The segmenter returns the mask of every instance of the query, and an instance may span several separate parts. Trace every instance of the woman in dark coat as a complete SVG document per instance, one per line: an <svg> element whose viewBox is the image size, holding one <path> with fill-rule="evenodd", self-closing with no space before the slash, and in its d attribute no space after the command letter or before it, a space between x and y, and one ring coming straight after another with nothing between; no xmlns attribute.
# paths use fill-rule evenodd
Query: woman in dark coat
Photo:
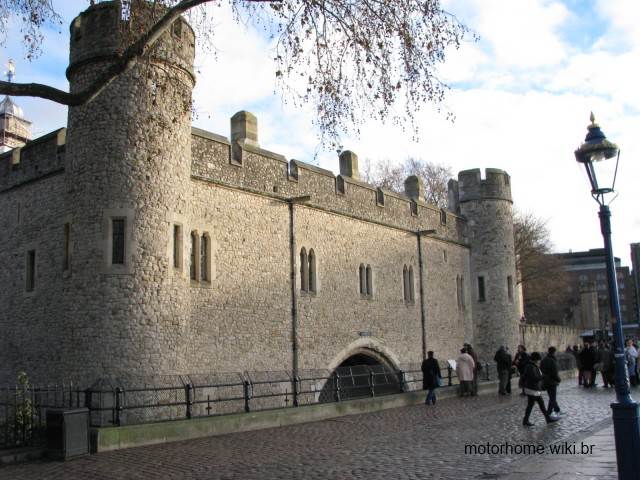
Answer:
<svg viewBox="0 0 640 480"><path fill-rule="evenodd" d="M440 386L441 374L439 365L437 359L434 358L434 351L427 351L428 359L423 360L421 368L423 375L423 389L428 390L428 393L425 402L426 405L432 404L435 405L436 401L435 389Z"/></svg>
<svg viewBox="0 0 640 480"><path fill-rule="evenodd" d="M523 385L524 391L527 396L528 401L523 422L523 426L534 426L529 420L531 412L535 403L537 403L541 412L544 416L547 423L558 421L558 418L551 417L545 408L544 402L542 398L542 387L543 376L539 367L539 363L541 359L541 355L537 352L533 352L528 363L524 366L523 381Z"/></svg>

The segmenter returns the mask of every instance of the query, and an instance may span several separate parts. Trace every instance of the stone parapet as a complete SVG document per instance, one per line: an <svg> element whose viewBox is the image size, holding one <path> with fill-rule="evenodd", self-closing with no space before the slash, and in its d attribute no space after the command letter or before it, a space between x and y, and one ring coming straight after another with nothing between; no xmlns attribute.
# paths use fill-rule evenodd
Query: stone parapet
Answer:
<svg viewBox="0 0 640 480"><path fill-rule="evenodd" d="M37 180L64 169L66 134L66 128L61 128L29 142L23 146L0 155L0 192L19 185Z"/></svg>

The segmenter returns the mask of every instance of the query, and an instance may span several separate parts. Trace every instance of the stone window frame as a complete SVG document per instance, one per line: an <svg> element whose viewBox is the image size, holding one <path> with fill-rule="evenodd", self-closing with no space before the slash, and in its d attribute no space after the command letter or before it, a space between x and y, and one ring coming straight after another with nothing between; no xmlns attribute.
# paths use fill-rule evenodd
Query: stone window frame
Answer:
<svg viewBox="0 0 640 480"><path fill-rule="evenodd" d="M111 217L110 222L111 230L110 234L111 238L111 265L124 265L126 261L127 248L126 247L126 239L127 219L123 217ZM116 236L115 228L116 224L121 225L122 229L121 235ZM116 245L119 248L116 250ZM116 237L118 240L116 243Z"/></svg>
<svg viewBox="0 0 640 480"><path fill-rule="evenodd" d="M200 284L211 284L211 238L210 233L206 231L201 234L200 240ZM202 257L202 252L204 248L204 260Z"/></svg>
<svg viewBox="0 0 640 480"><path fill-rule="evenodd" d="M38 269L38 264L37 266L38 259L37 250L34 245L26 246L24 260L24 291L27 296L34 295L36 292Z"/></svg>
<svg viewBox="0 0 640 480"><path fill-rule="evenodd" d="M315 295L318 291L317 266L316 255L314 249L310 248L307 253L306 247L302 247L300 251L300 292L304 294Z"/></svg>
<svg viewBox="0 0 640 480"><path fill-rule="evenodd" d="M309 266L308 261L308 257L305 246L300 249L300 288L301 292L309 292L309 283L308 268Z"/></svg>
<svg viewBox="0 0 640 480"><path fill-rule="evenodd" d="M487 284L485 275L477 275L477 301L480 303L486 303L488 298L487 291Z"/></svg>
<svg viewBox="0 0 640 480"><path fill-rule="evenodd" d="M63 251L62 266L63 278L68 278L71 274L71 269L72 247L73 246L72 239L72 224L70 218L66 217L63 226Z"/></svg>
<svg viewBox="0 0 640 480"><path fill-rule="evenodd" d="M171 222L172 228L172 265L174 271L182 272L184 265L184 242L183 225L180 223L174 222L176 223Z"/></svg>
<svg viewBox="0 0 640 480"><path fill-rule="evenodd" d="M198 284L200 280L200 234L197 229L193 229L190 233L189 241L190 255L189 277L192 284Z"/></svg>
<svg viewBox="0 0 640 480"><path fill-rule="evenodd" d="M318 292L317 270L316 255L314 249L310 247L308 255L308 271L309 275L308 280L309 293L314 294Z"/></svg>
<svg viewBox="0 0 640 480"><path fill-rule="evenodd" d="M133 256L136 249L136 243L133 234L133 227L135 216L135 210L131 208L123 207L113 208L105 209L103 215L103 273L110 275L130 275L134 273L133 264ZM113 252L113 220L124 219L124 253L123 264L112 264Z"/></svg>
<svg viewBox="0 0 640 480"><path fill-rule="evenodd" d="M360 294L361 298L366 299L372 299L374 296L374 291L373 270L370 264L361 263L358 270L359 274L359 280Z"/></svg>
<svg viewBox="0 0 640 480"><path fill-rule="evenodd" d="M193 287L212 288L216 277L216 271L214 258L217 247L216 243L210 232L213 229L205 226L201 228L191 228L189 235L189 268L187 273L190 284ZM202 239L206 240L206 249L204 263L201 255ZM192 257L195 269L195 279L192 275ZM204 276L202 269L204 265Z"/></svg>
<svg viewBox="0 0 640 480"><path fill-rule="evenodd" d="M440 224L444 226L448 225L447 224L447 213L445 209L441 207L440 212Z"/></svg>
<svg viewBox="0 0 640 480"><path fill-rule="evenodd" d="M415 302L415 291L414 282L413 269L412 265L405 264L403 267L403 299L406 305L413 305Z"/></svg>

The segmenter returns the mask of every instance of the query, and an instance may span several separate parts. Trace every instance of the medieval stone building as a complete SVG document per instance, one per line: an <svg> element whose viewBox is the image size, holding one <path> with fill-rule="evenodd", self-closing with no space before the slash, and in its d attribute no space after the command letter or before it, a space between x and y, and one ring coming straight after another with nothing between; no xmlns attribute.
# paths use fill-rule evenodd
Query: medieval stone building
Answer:
<svg viewBox="0 0 640 480"><path fill-rule="evenodd" d="M454 358L463 342L472 342L487 359L501 343L513 347L518 343L519 297L516 291L510 175L500 170L467 170L450 182L450 208L444 211L423 202L423 183L416 177L407 178L405 195L376 188L359 180L357 156L347 150L340 155L340 175L261 148L256 117L245 111L232 116L230 138L191 127L190 103L193 86L194 32L180 19L156 46L150 58L116 80L90 104L69 108L67 127L31 141L0 156L0 377L6 381L25 369L36 382L70 377L88 383L105 376L314 369L330 370L346 362L378 362L394 368L421 361L428 348L441 358ZM78 16L71 26L70 64L67 70L71 91L78 91L110 65L119 48L118 23L123 21L114 2L101 2Z"/></svg>

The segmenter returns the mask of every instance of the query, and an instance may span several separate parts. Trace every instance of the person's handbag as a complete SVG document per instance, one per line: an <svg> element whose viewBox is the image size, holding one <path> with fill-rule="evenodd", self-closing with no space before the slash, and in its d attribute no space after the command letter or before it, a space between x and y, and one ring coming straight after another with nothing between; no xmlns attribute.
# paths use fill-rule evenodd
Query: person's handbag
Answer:
<svg viewBox="0 0 640 480"><path fill-rule="evenodd" d="M436 376L436 383L437 387L442 387L443 383L442 377Z"/></svg>

